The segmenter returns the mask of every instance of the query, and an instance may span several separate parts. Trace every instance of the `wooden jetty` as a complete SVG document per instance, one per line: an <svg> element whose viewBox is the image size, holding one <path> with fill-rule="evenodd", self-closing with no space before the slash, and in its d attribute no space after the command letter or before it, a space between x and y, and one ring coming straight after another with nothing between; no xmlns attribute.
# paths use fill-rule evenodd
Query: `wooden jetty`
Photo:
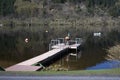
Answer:
<svg viewBox="0 0 120 80"><path fill-rule="evenodd" d="M9 71L37 71L43 68L43 66L42 65L38 66L33 66L37 63L40 63L45 61L49 61L50 59L51 58L56 56L54 55L58 55L63 53L64 52L68 51L70 49L75 49L80 48L78 47L82 44L80 43L78 43L70 45L65 45L65 43L58 43L56 44L51 46L52 50L49 51L40 55L30 59L17 64L9 67L4 70Z"/></svg>

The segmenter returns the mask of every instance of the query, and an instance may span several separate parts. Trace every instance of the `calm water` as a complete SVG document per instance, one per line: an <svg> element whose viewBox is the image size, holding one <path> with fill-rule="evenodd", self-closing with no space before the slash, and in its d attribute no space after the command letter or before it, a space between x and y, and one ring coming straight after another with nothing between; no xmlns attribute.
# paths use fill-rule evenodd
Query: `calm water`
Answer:
<svg viewBox="0 0 120 80"><path fill-rule="evenodd" d="M96 66L88 67L87 70L95 70L98 69L96 70L101 69L109 69L116 68L120 68L120 61L114 60L108 60L104 61L100 63L95 65Z"/></svg>
<svg viewBox="0 0 120 80"><path fill-rule="evenodd" d="M59 60L52 64L53 65L62 65L64 67L69 69L70 70L83 70L89 67L95 66L95 65L100 63L106 60L105 59L106 54L104 50L97 48L99 49L89 48L85 48L81 53L80 59L79 57L77 60L75 56L68 56L70 57L66 56L63 58ZM8 60L0 60L0 65L5 68L6 67L10 66L19 62L21 61L19 60L13 60L15 61L11 60L12 61Z"/></svg>
<svg viewBox="0 0 120 80"><path fill-rule="evenodd" d="M76 57L74 56L67 56L62 59L58 61L54 64L52 65L62 65L63 67L68 69L69 70L89 70L104 69L109 69L116 68L120 68L120 61L114 60L106 60L105 57L107 53L103 50L101 49L96 50L98 49L92 49L90 50L81 52L81 54L80 58L76 59Z"/></svg>
<svg viewBox="0 0 120 80"><path fill-rule="evenodd" d="M51 39L53 39L59 37L65 37L65 35L69 32L71 33L73 38L78 37L82 37L87 38L92 31L93 30L85 30L88 28L83 28L83 26L73 27L72 25L71 27L67 26L50 27L48 26L36 26L32 27L26 26L18 26L14 27L1 27L0 30L0 66L4 68L5 68L23 61L33 57L41 54L47 51L48 51L48 45ZM104 49L99 48L99 47L90 46L84 48L81 53L81 57L80 58L76 60L76 57L70 56L68 59L68 56L65 57L60 60L57 61L53 64L51 65L61 65L64 67L69 69L70 70L83 70L101 63L107 60L105 58L107 54ZM27 38L29 39L29 42L27 43L26 44L24 40ZM108 44L106 43L108 42L104 41L105 44ZM47 29L47 34L46 32ZM106 30L105 32L107 32ZM101 43L101 40L100 41Z"/></svg>
<svg viewBox="0 0 120 80"><path fill-rule="evenodd" d="M96 65L102 62L106 61L105 56L106 56L106 52L102 49L98 48L99 49L93 48L88 48L90 49L86 48L81 52L81 54L80 58L76 59L76 57L74 56L68 56L70 57L67 56L63 58L60 60L59 60L52 65L62 65L63 67L68 69L69 70L84 70L88 68L89 67L95 66Z"/></svg>

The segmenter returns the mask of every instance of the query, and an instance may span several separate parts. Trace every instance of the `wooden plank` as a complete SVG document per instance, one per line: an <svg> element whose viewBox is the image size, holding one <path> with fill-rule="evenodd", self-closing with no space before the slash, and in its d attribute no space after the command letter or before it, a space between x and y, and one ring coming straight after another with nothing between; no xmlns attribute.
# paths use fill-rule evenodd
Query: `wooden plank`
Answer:
<svg viewBox="0 0 120 80"><path fill-rule="evenodd" d="M75 49L79 47L81 45L79 44L67 45L63 44L59 44L54 46L56 48L43 54L38 56L25 61L17 64L13 66L6 68L6 71L36 71L42 68L42 66L30 66L36 63L40 62L44 60L54 56L55 55L59 53L60 55L60 51L61 52L70 48L73 49Z"/></svg>
<svg viewBox="0 0 120 80"><path fill-rule="evenodd" d="M58 48L68 47L72 49L76 49L82 44L78 44L68 45L62 44L58 44L51 47L55 49Z"/></svg>
<svg viewBox="0 0 120 80"><path fill-rule="evenodd" d="M44 60L55 55L56 54L57 54L67 49L68 49L68 47L64 47L60 49L54 49L43 54L33 58L25 61L17 64L7 68L6 67L6 71L36 71L42 68L42 66L30 66L32 65L39 62Z"/></svg>
<svg viewBox="0 0 120 80"><path fill-rule="evenodd" d="M9 71L36 71L43 68L41 67L43 66L33 66L21 65L16 65L9 67L4 70Z"/></svg>
<svg viewBox="0 0 120 80"><path fill-rule="evenodd" d="M62 43L60 44L59 44L52 46L53 49L66 47L67 46L63 43Z"/></svg>
<svg viewBox="0 0 120 80"><path fill-rule="evenodd" d="M25 61L17 64L18 65L32 65L39 62L44 60L55 55L56 54L64 50L68 49L68 47L64 47L60 49L54 49L43 54L33 58Z"/></svg>
<svg viewBox="0 0 120 80"><path fill-rule="evenodd" d="M69 48L73 49L77 49L80 45L81 44L72 44L74 45L70 45Z"/></svg>

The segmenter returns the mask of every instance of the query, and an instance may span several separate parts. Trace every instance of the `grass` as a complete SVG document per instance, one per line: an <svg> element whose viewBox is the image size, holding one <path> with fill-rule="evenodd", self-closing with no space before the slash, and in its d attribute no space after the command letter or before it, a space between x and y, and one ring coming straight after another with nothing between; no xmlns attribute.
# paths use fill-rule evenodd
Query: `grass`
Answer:
<svg viewBox="0 0 120 80"><path fill-rule="evenodd" d="M115 68L117 69L113 69L99 70L87 70L73 71L47 71L33 72L0 72L0 75L8 75L9 77L9 75L13 76L11 75L15 76L19 75L20 76L40 76L44 75L45 76L54 75L58 76L56 75L60 75L75 76L94 76L92 75L101 76L116 76L120 75L120 68Z"/></svg>

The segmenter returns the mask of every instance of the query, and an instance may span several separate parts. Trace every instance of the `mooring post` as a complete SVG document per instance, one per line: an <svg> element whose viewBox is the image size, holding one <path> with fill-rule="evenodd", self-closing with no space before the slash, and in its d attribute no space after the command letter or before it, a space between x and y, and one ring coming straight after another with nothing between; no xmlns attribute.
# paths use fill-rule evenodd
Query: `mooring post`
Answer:
<svg viewBox="0 0 120 80"><path fill-rule="evenodd" d="M78 57L77 49L76 47L76 61Z"/></svg>

